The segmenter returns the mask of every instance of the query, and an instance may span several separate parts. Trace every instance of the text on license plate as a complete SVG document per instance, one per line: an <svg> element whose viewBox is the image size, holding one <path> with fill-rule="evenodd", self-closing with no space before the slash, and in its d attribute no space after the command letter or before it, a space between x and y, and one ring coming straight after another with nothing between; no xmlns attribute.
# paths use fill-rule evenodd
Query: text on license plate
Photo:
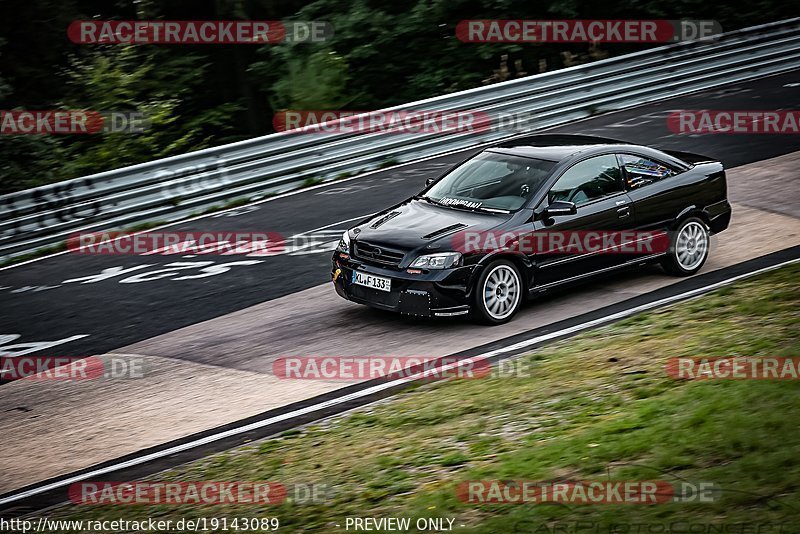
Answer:
<svg viewBox="0 0 800 534"><path fill-rule="evenodd" d="M357 271L352 271L352 283L384 291L391 292L391 279L383 277L372 275Z"/></svg>

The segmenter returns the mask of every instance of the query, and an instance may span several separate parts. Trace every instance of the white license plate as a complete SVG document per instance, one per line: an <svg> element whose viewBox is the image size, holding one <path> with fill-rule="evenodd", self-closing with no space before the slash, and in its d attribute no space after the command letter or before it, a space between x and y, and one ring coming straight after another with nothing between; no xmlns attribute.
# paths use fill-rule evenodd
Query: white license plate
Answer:
<svg viewBox="0 0 800 534"><path fill-rule="evenodd" d="M373 275L357 271L352 271L352 283L364 286L383 291L390 292L391 290L391 279Z"/></svg>

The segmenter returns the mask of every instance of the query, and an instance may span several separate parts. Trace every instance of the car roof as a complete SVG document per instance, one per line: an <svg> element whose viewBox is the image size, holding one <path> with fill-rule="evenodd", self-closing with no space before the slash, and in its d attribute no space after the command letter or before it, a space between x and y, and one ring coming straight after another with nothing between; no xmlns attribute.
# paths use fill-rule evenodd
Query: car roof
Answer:
<svg viewBox="0 0 800 534"><path fill-rule="evenodd" d="M487 149L492 152L533 158L557 162L561 161L578 153L589 151L593 152L597 149L621 150L639 147L637 145L613 139L592 136L564 134L552 135L543 134L528 136L501 142Z"/></svg>

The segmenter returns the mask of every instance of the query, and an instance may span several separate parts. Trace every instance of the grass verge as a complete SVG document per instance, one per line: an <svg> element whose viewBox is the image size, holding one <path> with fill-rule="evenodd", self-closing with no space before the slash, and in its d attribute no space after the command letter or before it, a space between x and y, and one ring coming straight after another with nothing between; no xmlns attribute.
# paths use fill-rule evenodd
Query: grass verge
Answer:
<svg viewBox="0 0 800 534"><path fill-rule="evenodd" d="M548 346L522 358L529 376L508 376L425 384L378 404L168 471L149 480L201 481L206 480L248 481L261 480L327 484L334 492L322 502L305 504L289 501L273 506L68 506L54 513L64 519L100 519L125 515L126 519L210 517L279 517L282 531L324 532L345 531L345 517L366 517L453 518L455 531L563 533L648 532L799 532L800 436L793 413L800 407L800 385L795 381L675 381L663 372L667 358L707 356L800 356L800 291L797 285L800 266L790 266L692 300L650 312ZM671 480L712 481L722 490L720 500L712 503L641 505L478 505L461 502L455 495L459 482L486 479L571 480Z"/></svg>

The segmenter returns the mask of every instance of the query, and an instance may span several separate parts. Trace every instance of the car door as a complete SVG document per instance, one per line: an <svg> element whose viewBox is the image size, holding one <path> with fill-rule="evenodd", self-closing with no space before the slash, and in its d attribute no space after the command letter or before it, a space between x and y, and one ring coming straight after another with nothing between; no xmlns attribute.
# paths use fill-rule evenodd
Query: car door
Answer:
<svg viewBox="0 0 800 534"><path fill-rule="evenodd" d="M686 192L673 186L669 178L682 171L655 159L632 153L619 153L618 157L629 196L636 212L636 219L637 229L644 231L667 230L677 214L685 205Z"/></svg>
<svg viewBox="0 0 800 534"><path fill-rule="evenodd" d="M575 203L576 209L574 214L549 216L544 214L536 223L534 234L541 233L551 236L558 234L568 238L574 234L584 237L586 232L599 232L604 233L630 230L635 227L635 215L632 203L624 188L622 173L615 154L592 156L576 163L563 172L551 188L543 202L546 206L557 200ZM537 287L582 276L589 273L613 267L625 262L628 258L618 253L611 253L595 240L590 246L569 247L568 253L544 253L537 249L532 258L537 266ZM544 209L537 209L537 213L543 213ZM552 237L546 241L552 243ZM582 238L581 243L588 243Z"/></svg>

